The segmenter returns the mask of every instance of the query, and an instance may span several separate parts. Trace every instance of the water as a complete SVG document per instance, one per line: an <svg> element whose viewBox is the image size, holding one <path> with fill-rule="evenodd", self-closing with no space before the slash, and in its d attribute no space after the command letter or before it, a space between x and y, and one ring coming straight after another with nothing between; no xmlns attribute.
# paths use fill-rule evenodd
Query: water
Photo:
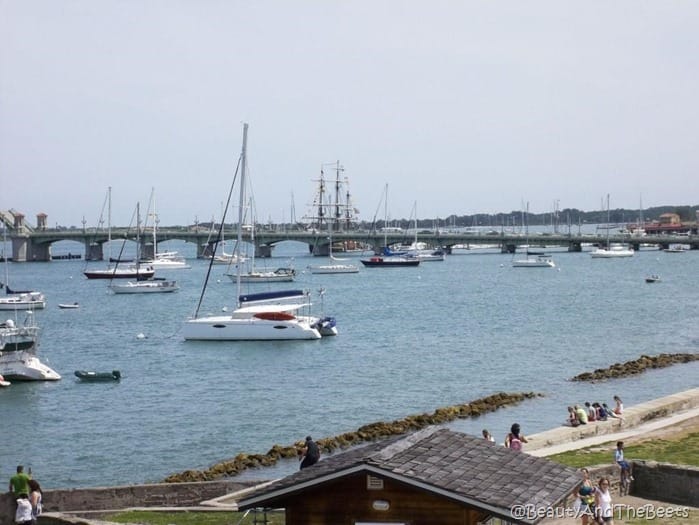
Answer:
<svg viewBox="0 0 699 525"><path fill-rule="evenodd" d="M699 363L679 365L633 377L593 385L568 381L575 374L661 352L696 352L698 344L696 271L699 252L675 254L644 250L628 260L592 260L588 254L555 253L556 269L512 269L509 254L453 255L444 262L423 263L417 268L361 269L359 274L317 275L302 272L295 287L326 290L324 310L337 317L340 336L319 341L210 343L182 341L181 324L195 310L207 264L191 258L192 269L159 274L178 279L182 289L174 294L110 295L105 281L87 281L83 276L85 261L11 264L11 284L42 290L48 297L47 309L35 313L42 332L39 356L64 377L56 383L16 383L0 392L0 417L4 437L0 451L0 476L9 479L17 464L29 465L46 488L110 485L156 481L181 470L204 468L242 452L265 453L275 444L288 445L310 434L317 438L337 435L375 421L399 419L503 391L536 391L547 396L471 420L453 422L449 427L476 434L486 426L500 442L514 420L521 424L525 435L555 427L565 419L567 405L587 401L609 402L618 393L627 406L697 386ZM234 284L215 266L202 311L216 314L224 305L233 308ZM298 271L313 261L304 246L290 243L275 250L275 258L257 261L258 268L287 266L291 255ZM72 375L75 369L122 370L121 383L81 383ZM269 479L296 470L297 463L290 461L243 476ZM79 301L78 310L60 310L56 304ZM644 276L658 273L663 281L646 285ZM192 247L167 246L192 256ZM258 284L259 291L283 286Z"/></svg>

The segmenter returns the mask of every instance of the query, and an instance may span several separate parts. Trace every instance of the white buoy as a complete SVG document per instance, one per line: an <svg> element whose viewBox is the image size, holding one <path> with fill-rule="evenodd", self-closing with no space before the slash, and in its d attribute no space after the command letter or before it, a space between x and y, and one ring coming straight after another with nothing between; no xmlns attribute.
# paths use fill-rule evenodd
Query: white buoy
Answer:
<svg viewBox="0 0 699 525"><path fill-rule="evenodd" d="M225 305L223 308L222 306L222 311L225 312L229 311L228 310L228 309Z"/></svg>
<svg viewBox="0 0 699 525"><path fill-rule="evenodd" d="M144 339L146 338L145 334L141 333L137 334L136 338L140 340Z"/></svg>

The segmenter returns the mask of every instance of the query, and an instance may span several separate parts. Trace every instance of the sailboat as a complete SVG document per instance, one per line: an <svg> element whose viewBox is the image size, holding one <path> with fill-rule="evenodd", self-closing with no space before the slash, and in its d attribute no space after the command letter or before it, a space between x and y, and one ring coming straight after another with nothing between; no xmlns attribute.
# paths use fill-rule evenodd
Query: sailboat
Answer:
<svg viewBox="0 0 699 525"><path fill-rule="evenodd" d="M126 283L110 283L109 288L114 294L156 293L170 293L178 290L179 288L176 281L172 280L158 279L142 279L140 276L134 280L127 281ZM137 275L140 269L140 239L140 205L137 203L136 213L137 217L137 231L136 238L137 254L135 268Z"/></svg>
<svg viewBox="0 0 699 525"><path fill-rule="evenodd" d="M529 204L527 201L525 222L526 241L526 255L525 259L517 259L512 261L512 266L518 268L552 268L556 266L550 255L543 253L538 253L530 251L529 246L529 232L528 228L529 208ZM533 258L529 256L533 254Z"/></svg>
<svg viewBox="0 0 699 525"><path fill-rule="evenodd" d="M83 273L87 279L115 279L119 278L130 279L148 279L154 277L155 271L151 266L140 267L138 264L134 265L123 265L119 268L118 260L122 258L119 257L115 266L102 270L85 270ZM108 246L111 253L111 187L108 187Z"/></svg>
<svg viewBox="0 0 699 525"><path fill-rule="evenodd" d="M11 289L9 285L9 257L4 256L5 277L4 283L0 282L0 289L5 287L5 295L0 297L0 310L7 311L42 309L46 307L46 300L43 293L36 291L24 290L20 291ZM3 229L3 251L6 244L7 238L5 225Z"/></svg>
<svg viewBox="0 0 699 525"><path fill-rule="evenodd" d="M622 245L611 245L609 238L610 234L609 233L610 229L608 227L607 232L606 248L598 248L590 254L592 258L615 258L630 257L634 255L634 249L626 247ZM609 194L607 194L607 223L610 224L610 217Z"/></svg>
<svg viewBox="0 0 699 525"><path fill-rule="evenodd" d="M153 258L142 260L141 263L149 266L156 270L187 269L192 268L186 261L184 257L179 256L177 252L173 251L163 252L158 252L157 235L157 225L159 220L155 210L154 188L151 192L150 206L152 209L149 214L153 217L152 235L153 251Z"/></svg>
<svg viewBox="0 0 699 525"><path fill-rule="evenodd" d="M323 336L337 334L334 317L321 318L310 315L310 293L300 290L291 290L245 295L241 295L241 281L242 267L238 264L236 281L237 295L237 308L230 314L202 317L198 317L199 308L206 288L206 280L194 317L184 322L183 335L185 340L208 340L229 341L252 340L308 340L319 339ZM240 191L236 251L238 255L242 242L243 209L245 202L245 190L247 135L248 126L245 122L243 129L243 137L239 176ZM298 315L305 310L306 314Z"/></svg>
<svg viewBox="0 0 699 525"><path fill-rule="evenodd" d="M388 242L388 228L384 226L384 238L383 255L375 255L368 258L363 258L359 261L366 267L401 267L408 266L412 267L420 265L420 259L417 257L411 257L392 254L387 246ZM384 192L384 217L384 225L388 224L387 202L388 200L388 185L386 184Z"/></svg>
<svg viewBox="0 0 699 525"><path fill-rule="evenodd" d="M250 231L252 248L253 251L250 260L249 271L240 273L240 280L244 283L258 283L281 282L293 282L297 271L290 267L281 267L274 270L266 271L260 271L255 268L255 245L254 240L255 222L253 219ZM233 282L237 282L239 272L226 274ZM251 215L253 215L252 206L252 199L250 205ZM236 266L236 268L244 263L240 262Z"/></svg>

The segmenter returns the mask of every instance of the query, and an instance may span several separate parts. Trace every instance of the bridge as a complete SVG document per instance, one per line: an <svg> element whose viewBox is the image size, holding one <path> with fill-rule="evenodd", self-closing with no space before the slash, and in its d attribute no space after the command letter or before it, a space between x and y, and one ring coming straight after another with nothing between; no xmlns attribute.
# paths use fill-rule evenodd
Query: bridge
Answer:
<svg viewBox="0 0 699 525"><path fill-rule="evenodd" d="M497 246L503 253L514 253L517 248L526 245L542 249L553 246L562 246L573 252L582 251L583 244L606 246L607 242L628 244L638 251L641 244L653 244L665 249L674 244L689 245L691 249L699 249L699 234L633 236L621 233L612 235L600 234L543 234L526 236L510 232L466 233L447 231L419 232L416 239L434 247L443 247L449 254L455 246ZM16 262L51 261L51 245L59 241L76 241L84 246L84 258L88 260L104 260L103 247L110 239L136 241L137 235L133 229L112 228L110 233L105 230L94 231L77 229L52 229L43 227L29 230L13 229L9 233L12 245L12 260ZM260 227L243 233L243 241L254 244L256 257L271 257L275 245L285 241L294 241L306 244L310 254L325 256L329 254L329 238L327 234L278 226L273 228ZM354 230L332 233L333 244L352 243L367 246L377 252L385 245L413 242L415 233ZM203 258L210 254L219 238L207 229L176 227L159 227L158 232L158 243L170 240L179 240L196 244L197 257ZM149 234L140 234L141 253L143 257L152 257L156 249ZM237 231L228 226L222 236L226 239L232 240L237 237Z"/></svg>

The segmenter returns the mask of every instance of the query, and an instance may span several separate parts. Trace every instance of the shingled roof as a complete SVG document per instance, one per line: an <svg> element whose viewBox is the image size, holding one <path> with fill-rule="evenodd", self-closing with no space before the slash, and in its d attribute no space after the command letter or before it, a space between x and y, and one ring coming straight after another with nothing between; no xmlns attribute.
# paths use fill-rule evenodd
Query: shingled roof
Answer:
<svg viewBox="0 0 699 525"><path fill-rule="evenodd" d="M479 508L509 521L531 524L541 520L537 517L513 519L509 510L518 505L542 509L558 505L581 481L576 470L548 460L505 448L480 438L438 427L429 427L412 434L374 443L325 458L312 467L300 471L273 483L238 502L239 509L268 506L277 498L291 495L356 472L365 471L370 474L387 477L446 498Z"/></svg>

